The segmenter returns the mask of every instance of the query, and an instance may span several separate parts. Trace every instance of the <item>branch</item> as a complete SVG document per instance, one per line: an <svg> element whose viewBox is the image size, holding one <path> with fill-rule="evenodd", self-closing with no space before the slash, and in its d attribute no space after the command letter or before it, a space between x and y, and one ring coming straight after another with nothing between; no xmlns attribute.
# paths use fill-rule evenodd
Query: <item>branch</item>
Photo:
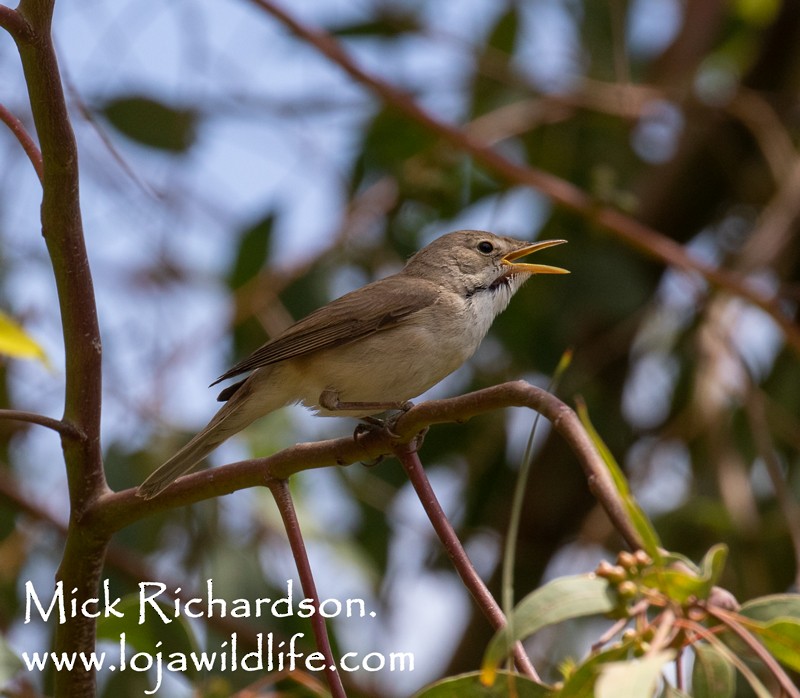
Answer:
<svg viewBox="0 0 800 698"><path fill-rule="evenodd" d="M278 507L287 535L298 572L305 597L312 600L315 612L311 617L312 628L315 635L317 647L325 657L325 673L333 698L346 698L346 694L339 674L328 637L324 618L319 612L319 598L300 528L289 489L287 479L269 481L268 486Z"/></svg>
<svg viewBox="0 0 800 698"><path fill-rule="evenodd" d="M753 652L772 674L780 686L787 698L800 698L800 691L767 648L757 640L739 620L746 621L746 619L735 613L709 605L705 610L713 617L722 623L742 641Z"/></svg>
<svg viewBox="0 0 800 698"><path fill-rule="evenodd" d="M135 489L102 494L86 513L84 524L99 532L111 533L154 513L228 494L243 488L268 485L271 480L284 479L303 470L370 461L393 452L398 445L410 442L417 434L430 425L441 423L463 422L482 413L508 407L527 407L537 411L547 418L573 451L587 476L590 487L618 531L634 550L643 546L630 521L618 493L601 457L573 410L556 397L522 380L506 383L452 398L421 403L402 415L390 429L370 431L356 439L351 437L299 444L268 457L242 461L182 477L161 494L150 501L137 497Z"/></svg>
<svg viewBox="0 0 800 698"><path fill-rule="evenodd" d="M90 501L107 488L103 471L99 432L101 407L101 344L93 286L82 227L79 194L78 152L66 105L58 64L50 31L53 0L22 0L18 11L30 24L35 35L31 43L17 42L29 95L31 108L43 162L43 195L41 209L42 230L53 268L60 307L65 349L66 378L64 419L87 435L84 441L64 444L72 513L78 517Z"/></svg>
<svg viewBox="0 0 800 698"><path fill-rule="evenodd" d="M70 498L70 521L62 560L56 575L77 601L96 598L110 535L85 529L81 524L82 513L108 488L104 474L100 444L101 390L101 344L92 279L84 239L80 209L78 155L74 134L70 122L51 33L54 0L22 0L16 14L32 28L30 38L22 37L19 21L14 35L20 55L32 113L42 157L42 196L41 211L42 231L53 268L61 314L66 366L64 422L74 425L86 438L62 440ZM56 627L54 651L91 653L95 650L96 628L93 618L80 615ZM54 691L56 698L71 696L94 696L96 692L95 670L55 672ZM6 22L11 18L7 10L1 14Z"/></svg>
<svg viewBox="0 0 800 698"><path fill-rule="evenodd" d="M494 630L498 630L506 626L507 620L498 604L476 571L440 504L426 475L417 453L414 442L396 447L394 452L400 461L431 523L463 582ZM514 644L513 654L517 668L535 681L541 680L519 641Z"/></svg>
<svg viewBox="0 0 800 698"><path fill-rule="evenodd" d="M196 588L189 588L185 580L165 580L163 573L154 571L143 557L126 546L110 543L107 552L107 561L111 568L115 569L135 584L144 580L160 579L166 583L165 593L174 599L181 599L184 603L190 599L203 598L203 594ZM0 471L0 499L5 499L11 506L35 520L44 522L65 538L68 533L68 526L61 517L40 504L33 501L20 491L7 473ZM242 619L205 612L202 621L209 627L224 635L236 633L245 646L252 650L257 649L259 629ZM208 609L207 604L204 600L203 609Z"/></svg>
<svg viewBox="0 0 800 698"><path fill-rule="evenodd" d="M4 28L16 41L21 42L21 41L28 42L33 38L33 32L31 27L25 19L20 14L17 10L8 7L4 5L0 5L0 27Z"/></svg>
<svg viewBox="0 0 800 698"><path fill-rule="evenodd" d="M64 421L31 412L7 409L0 409L0 419L15 420L40 425L55 431L65 438L77 440L85 440L86 436L78 429L73 425Z"/></svg>
<svg viewBox="0 0 800 698"><path fill-rule="evenodd" d="M681 269L698 273L713 285L746 299L769 314L782 329L787 342L800 354L800 330L783 311L775 298L769 297L749 285L745 277L704 263L693 258L681 245L616 209L603 205L578 187L545 171L512 162L469 133L437 119L423 109L407 94L362 69L330 34L307 26L290 15L270 0L249 0L254 4L274 17L301 39L313 46L357 81L371 90L386 104L394 108L453 146L468 153L479 163L509 183L528 186L542 192L555 203L592 221L644 254Z"/></svg>
<svg viewBox="0 0 800 698"><path fill-rule="evenodd" d="M42 159L41 153L30 135L23 126L22 122L3 105L0 103L0 119L8 126L12 133L17 139L28 156L41 183L43 182Z"/></svg>

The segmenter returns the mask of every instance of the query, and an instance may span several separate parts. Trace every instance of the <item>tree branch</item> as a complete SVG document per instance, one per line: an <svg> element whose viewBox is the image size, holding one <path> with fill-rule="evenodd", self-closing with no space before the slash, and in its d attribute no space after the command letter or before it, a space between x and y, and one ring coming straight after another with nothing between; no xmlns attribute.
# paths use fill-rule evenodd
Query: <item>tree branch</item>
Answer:
<svg viewBox="0 0 800 698"><path fill-rule="evenodd" d="M775 298L769 297L750 285L745 277L720 268L710 266L693 258L681 245L625 214L601 203L576 186L545 171L512 162L466 131L450 125L434 117L419 106L411 96L362 69L330 34L310 27L297 20L270 0L249 0L254 4L274 17L298 37L313 46L357 81L371 90L386 104L394 108L453 146L470 154L479 163L510 183L528 186L542 192L555 203L592 221L640 252L673 266L700 274L711 284L746 299L769 314L781 328L788 343L800 354L800 330L783 311Z"/></svg>
<svg viewBox="0 0 800 698"><path fill-rule="evenodd" d="M0 118L9 128L18 141L29 158L41 183L43 181L42 158L40 151L30 135L24 127L21 121L2 104L0 104Z"/></svg>
<svg viewBox="0 0 800 698"><path fill-rule="evenodd" d="M80 522L84 512L107 489L100 445L101 387L101 343L92 280L84 240L80 208L77 146L70 122L51 33L54 0L22 0L16 13L32 28L30 37L15 34L29 96L32 114L41 150L43 195L41 207L42 231L52 264L60 307L65 349L66 368L64 422L74 425L86 438L62 440L69 490L71 515L63 556L56 576L78 601L96 597L110 535L84 528ZM95 624L93 619L80 615L56 627L54 651L91 653L95 647ZM96 693L95 671L55 672L55 697L92 696ZM8 21L9 12L2 15Z"/></svg>
<svg viewBox="0 0 800 698"><path fill-rule="evenodd" d="M79 518L86 504L107 488L102 466L99 435L101 396L101 343L92 280L84 240L80 208L77 146L69 119L56 56L50 32L53 4L52 0L23 0L18 11L27 19L36 36L31 43L18 42L34 120L43 158L43 196L41 210L42 230L52 263L58 293L65 346L66 374L64 419L86 434L86 440L65 445L65 458L73 513Z"/></svg>
<svg viewBox="0 0 800 698"><path fill-rule="evenodd" d="M574 411L560 400L546 391L520 380L506 383L452 398L421 403L402 415L390 429L371 431L355 439L351 437L299 444L265 458L246 460L182 477L156 498L147 501L137 497L135 489L103 494L85 514L85 524L95 530L109 534L154 513L228 494L243 488L266 485L273 479L284 479L303 470L368 461L393 453L398 444L408 443L422 430L433 424L463 422L482 413L513 406L534 409L547 418L573 451L587 476L590 487L620 534L633 549L641 548L642 542L630 521L618 493L602 459Z"/></svg>
<svg viewBox="0 0 800 698"><path fill-rule="evenodd" d="M8 7L4 5L0 5L0 27L4 28L17 41L31 41L33 34L32 29L28 23L20 14L17 10Z"/></svg>
<svg viewBox="0 0 800 698"><path fill-rule="evenodd" d="M324 617L319 612L319 598L301 531L289 489L287 479L277 479L269 482L268 486L278 507L287 535L298 572L305 597L312 600L315 612L310 619L318 648L325 657L325 673L333 698L347 698L335 661L328 636Z"/></svg>
<svg viewBox="0 0 800 698"><path fill-rule="evenodd" d="M180 599L185 602L191 599L203 598L203 594L196 588L189 587L185 580L179 581L175 578L165 580L163 574L155 572L141 555L127 547L112 542L107 548L107 564L134 583L153 580L159 578L168 586L164 593L175 599ZM9 475L0 470L0 497L17 510L38 521L44 522L65 538L68 531L68 524L47 508L31 500L19 490ZM205 612L203 622L221 634L236 633L245 646L253 650L257 649L259 629L252 624L242 619ZM202 609L208 609L205 601Z"/></svg>
<svg viewBox="0 0 800 698"><path fill-rule="evenodd" d="M463 582L494 630L498 630L506 626L507 620L502 610L476 571L440 504L420 462L414 442L395 447L394 453L400 461L431 523ZM516 642L513 647L513 656L518 669L526 675L535 680L541 680L526 653L521 642Z"/></svg>
<svg viewBox="0 0 800 698"><path fill-rule="evenodd" d="M73 425L66 422L35 413L23 411L7 409L0 409L0 419L13 420L36 424L54 430L63 437L69 439L82 440L86 438L84 434Z"/></svg>

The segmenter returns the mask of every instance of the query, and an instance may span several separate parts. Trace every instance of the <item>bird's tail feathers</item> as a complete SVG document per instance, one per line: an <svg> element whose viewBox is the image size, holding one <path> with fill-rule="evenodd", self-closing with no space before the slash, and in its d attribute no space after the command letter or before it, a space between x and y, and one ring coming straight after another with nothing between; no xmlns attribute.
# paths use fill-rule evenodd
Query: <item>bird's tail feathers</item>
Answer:
<svg viewBox="0 0 800 698"><path fill-rule="evenodd" d="M283 405L281 404L270 405L256 404L258 400L252 399L252 386L242 386L211 420L207 426L147 478L138 488L137 495L145 499L150 499L156 496L180 476L189 472L197 466L203 458L226 440L246 427L256 419Z"/></svg>

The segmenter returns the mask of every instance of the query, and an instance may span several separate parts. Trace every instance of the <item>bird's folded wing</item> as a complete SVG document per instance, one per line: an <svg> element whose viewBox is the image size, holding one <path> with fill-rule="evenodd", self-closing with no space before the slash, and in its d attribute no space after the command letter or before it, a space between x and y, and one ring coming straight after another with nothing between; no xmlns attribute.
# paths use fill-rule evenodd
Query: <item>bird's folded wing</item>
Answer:
<svg viewBox="0 0 800 698"><path fill-rule="evenodd" d="M396 326L415 313L434 304L438 297L438 290L432 283L428 289L424 281L390 277L347 294L314 312L291 326L282 334L264 345L219 377L212 385L251 370L291 358L305 355L318 350L336 347Z"/></svg>

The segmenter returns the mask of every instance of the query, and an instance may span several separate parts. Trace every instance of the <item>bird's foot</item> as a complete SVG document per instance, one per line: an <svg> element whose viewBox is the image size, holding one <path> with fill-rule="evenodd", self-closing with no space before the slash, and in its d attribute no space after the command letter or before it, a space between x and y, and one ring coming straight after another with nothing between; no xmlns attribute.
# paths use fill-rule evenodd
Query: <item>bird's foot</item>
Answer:
<svg viewBox="0 0 800 698"><path fill-rule="evenodd" d="M357 443L367 434L377 431L381 431L385 428L382 420L372 417L365 417L362 422L356 425L353 434L353 438ZM370 461L361 461L361 464L366 467L373 467L379 464L385 459L385 455L380 455Z"/></svg>
<svg viewBox="0 0 800 698"><path fill-rule="evenodd" d="M353 438L357 442L367 434L379 431L384 432L394 439L400 439L401 437L394 428L398 420L402 415L413 407L413 403L408 400L403 403L398 403L398 412L386 419L382 419L375 416L369 415L362 417L360 422L356 427L353 434ZM422 444L422 440L428 429L427 426L423 431L418 434L413 443L415 448L419 448ZM384 460L385 456L381 455L373 461L361 463L367 467L372 467L378 464Z"/></svg>

